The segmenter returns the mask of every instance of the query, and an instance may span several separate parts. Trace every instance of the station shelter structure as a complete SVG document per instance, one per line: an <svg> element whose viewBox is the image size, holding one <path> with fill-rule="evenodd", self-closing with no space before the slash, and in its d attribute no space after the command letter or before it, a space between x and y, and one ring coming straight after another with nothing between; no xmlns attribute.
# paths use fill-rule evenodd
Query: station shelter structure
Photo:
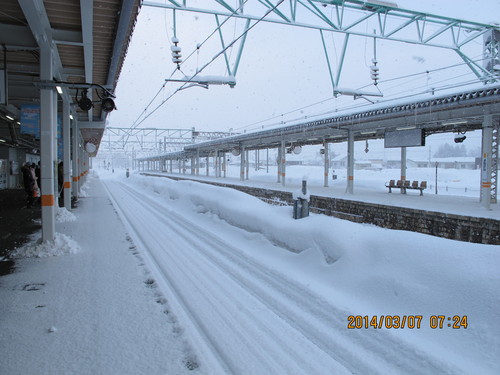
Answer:
<svg viewBox="0 0 500 375"><path fill-rule="evenodd" d="M91 159L98 152L108 113L115 109L114 93L141 4L139 0L3 0L0 15L0 189L17 187L21 182L20 170L24 163L41 163L41 179L38 183L41 189L42 223L42 241L53 241L55 234L55 215L58 198L57 167L62 161L63 169L64 208L71 209L71 198L78 198L80 186L89 170Z"/></svg>

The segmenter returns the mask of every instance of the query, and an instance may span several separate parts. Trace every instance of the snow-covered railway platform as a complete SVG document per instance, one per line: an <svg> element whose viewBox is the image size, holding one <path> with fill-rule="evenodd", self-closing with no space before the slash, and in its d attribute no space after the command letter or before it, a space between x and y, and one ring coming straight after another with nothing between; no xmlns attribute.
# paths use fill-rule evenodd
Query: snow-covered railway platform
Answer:
<svg viewBox="0 0 500 375"><path fill-rule="evenodd" d="M25 247L19 247L12 256L15 263L14 272L0 278L0 373L4 375L15 374L177 374L188 373L197 366L195 355L169 308L167 301L152 280L150 273L109 200L108 194L100 180L91 174L76 208L71 212L60 208L56 217L56 238L53 244L38 244L39 232L35 233Z"/></svg>
<svg viewBox="0 0 500 375"><path fill-rule="evenodd" d="M487 244L500 245L500 206L492 205L488 211L473 198L466 196L435 195L428 192L423 196L417 192L404 194L394 193L388 194L383 181L374 181L355 194L344 194L336 187L335 189L322 187L314 179L309 189L310 197L309 205L312 212L324 214L360 223L373 224L384 228L411 231L462 241ZM300 182L296 177L291 179L292 183L284 187L266 180L270 175L257 175L255 179L242 182L234 178L217 178L174 173L140 172L145 175L166 177L176 180L192 180L227 188L239 190L257 197L271 204L293 205L293 192L300 190Z"/></svg>

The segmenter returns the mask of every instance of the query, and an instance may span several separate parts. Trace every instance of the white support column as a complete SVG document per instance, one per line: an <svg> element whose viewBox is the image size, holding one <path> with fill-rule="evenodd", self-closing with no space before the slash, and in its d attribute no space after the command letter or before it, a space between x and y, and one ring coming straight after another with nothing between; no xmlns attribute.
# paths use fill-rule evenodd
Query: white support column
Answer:
<svg viewBox="0 0 500 375"><path fill-rule="evenodd" d="M82 162L83 155L82 146L83 148L81 136L82 135L78 134L78 139L77 158L77 168L78 176L77 174L78 186L78 195L80 192L80 190L82 183L81 179L82 173L83 160Z"/></svg>
<svg viewBox="0 0 500 375"><path fill-rule="evenodd" d="M349 129L348 136L348 155L347 164L348 162L347 169L347 184L346 193L351 194L353 194L354 180L354 136L353 132Z"/></svg>
<svg viewBox="0 0 500 375"><path fill-rule="evenodd" d="M269 173L269 148L267 148L266 151L266 173Z"/></svg>
<svg viewBox="0 0 500 375"><path fill-rule="evenodd" d="M61 191L59 189L59 167L58 142L59 121L58 116L58 97L57 93L54 93L54 100L53 115L55 120L54 129L54 140L53 144L54 150L54 163L55 167L54 176L54 187L55 197L54 195L55 203L55 207L58 208L59 206L59 199Z"/></svg>
<svg viewBox="0 0 500 375"><path fill-rule="evenodd" d="M223 177L226 178L227 174L227 156L225 152L223 154Z"/></svg>
<svg viewBox="0 0 500 375"><path fill-rule="evenodd" d="M87 152L86 155L86 163L85 176L85 180L87 180L88 176L88 174L90 170L91 159L89 154Z"/></svg>
<svg viewBox="0 0 500 375"><path fill-rule="evenodd" d="M63 170L64 178L63 182L64 200L64 206L67 210L71 210L71 193L70 156L70 103L64 100L63 101L63 166Z"/></svg>
<svg viewBox="0 0 500 375"><path fill-rule="evenodd" d="M285 143L283 140L281 143L281 175L282 179L281 180L282 186L285 186L286 176L286 152Z"/></svg>
<svg viewBox="0 0 500 375"><path fill-rule="evenodd" d="M241 145L240 152L240 181L244 181L245 177L245 156L246 152L245 147L244 145Z"/></svg>
<svg viewBox="0 0 500 375"><path fill-rule="evenodd" d="M191 158L190 168L191 166L191 175L195 175L195 158L193 155Z"/></svg>
<svg viewBox="0 0 500 375"><path fill-rule="evenodd" d="M206 161L206 176L209 176L209 157L207 154Z"/></svg>
<svg viewBox="0 0 500 375"><path fill-rule="evenodd" d="M482 139L482 148L481 171L481 189L480 200L483 206L488 210L490 209L491 199L491 170L492 160L491 153L492 149L493 123L493 119L492 115L485 115L483 120Z"/></svg>
<svg viewBox="0 0 500 375"><path fill-rule="evenodd" d="M406 180L407 164L407 151L406 147L401 147L401 166L400 171L401 179L402 181Z"/></svg>
<svg viewBox="0 0 500 375"><path fill-rule="evenodd" d="M79 171L78 167L79 153L79 137L78 122L76 118L74 118L72 126L72 170L73 168L72 175L72 184L73 182L72 191L75 200L78 200L79 193L78 184L78 179Z"/></svg>
<svg viewBox="0 0 500 375"><path fill-rule="evenodd" d="M196 162L196 170L195 172L196 176L199 176L200 170L200 160L199 149L197 149Z"/></svg>
<svg viewBox="0 0 500 375"><path fill-rule="evenodd" d="M500 124L500 117L496 116L493 118L492 139L492 145L491 156L492 160L491 171L491 203L496 204L498 197L498 164L499 158Z"/></svg>
<svg viewBox="0 0 500 375"><path fill-rule="evenodd" d="M246 162L246 164L245 171L246 169L245 178L247 181L249 178L249 150L246 150L245 160Z"/></svg>
<svg viewBox="0 0 500 375"><path fill-rule="evenodd" d="M407 177L406 178L407 166L407 151L406 147L401 147L401 168L400 172L401 176L401 180L403 183L403 185ZM400 191L401 194L405 194L406 192L406 190L402 188Z"/></svg>
<svg viewBox="0 0 500 375"><path fill-rule="evenodd" d="M219 157L218 150L215 150L214 163L214 172L216 178L218 178L220 177L219 172Z"/></svg>
<svg viewBox="0 0 500 375"><path fill-rule="evenodd" d="M282 150L281 147L278 147L277 165L277 183L280 183L281 181L281 168L282 170L281 163L281 159L282 159L281 154Z"/></svg>
<svg viewBox="0 0 500 375"><path fill-rule="evenodd" d="M54 139L56 119L54 115L56 102L56 93L51 89L42 89L40 91L40 103L41 137L40 141L41 151L41 180L42 236L42 241L54 241L55 231L55 203L54 180ZM53 80L53 66L52 49L42 45L40 48L40 80Z"/></svg>
<svg viewBox="0 0 500 375"><path fill-rule="evenodd" d="M324 144L324 187L328 187L329 179L328 180L329 174L329 143L325 141Z"/></svg>
<svg viewBox="0 0 500 375"><path fill-rule="evenodd" d="M216 155L217 161L217 177L220 178L222 177L222 161L221 157L219 153L219 151L217 151L217 157Z"/></svg>
<svg viewBox="0 0 500 375"><path fill-rule="evenodd" d="M259 167L259 150L255 150L255 161L254 163L255 171L258 171Z"/></svg>

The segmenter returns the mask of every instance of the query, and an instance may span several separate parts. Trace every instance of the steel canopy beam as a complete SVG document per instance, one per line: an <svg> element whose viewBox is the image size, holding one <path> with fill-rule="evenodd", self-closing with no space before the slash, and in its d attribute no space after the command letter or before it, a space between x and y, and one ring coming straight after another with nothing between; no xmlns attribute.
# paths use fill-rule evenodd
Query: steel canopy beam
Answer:
<svg viewBox="0 0 500 375"><path fill-rule="evenodd" d="M81 17L82 29L82 36L84 52L84 58L85 80L87 82L93 82L93 0L80 0ZM88 112L88 118L91 122L93 118L93 112L92 107ZM90 100L92 100L92 89L87 95Z"/></svg>
<svg viewBox="0 0 500 375"><path fill-rule="evenodd" d="M500 30L498 26L412 11L402 8L375 6L367 7L365 1L346 1L290 0L290 11L286 11L284 6L278 12L278 18L266 17L261 22L275 23L334 32L346 33L366 37L373 37L395 41L424 45L455 50L472 41L481 37L486 30ZM177 3L164 4L151 1L144 1L142 6L146 6L176 10L255 20L261 20L262 14L247 14L223 11L215 7L198 8L187 6L187 0L182 5ZM300 7L316 16L317 23L311 23L297 20L299 14L305 13L296 11ZM367 32L365 22L373 17L379 17L379 27L374 32ZM333 7L338 15L337 20L332 20L315 3L326 6ZM352 10L359 11L355 13L350 11L349 15L358 14L359 18L346 24L345 12ZM433 43L434 38L447 33L449 38L448 43ZM274 6L271 0L260 1L263 6L263 12ZM402 30L411 32L414 36L395 36ZM388 30L387 22L390 18L396 23L392 30ZM420 25L425 25L430 31L426 34ZM212 3L221 3L215 0ZM360 26L358 31L355 26ZM360 17L358 12L362 12Z"/></svg>

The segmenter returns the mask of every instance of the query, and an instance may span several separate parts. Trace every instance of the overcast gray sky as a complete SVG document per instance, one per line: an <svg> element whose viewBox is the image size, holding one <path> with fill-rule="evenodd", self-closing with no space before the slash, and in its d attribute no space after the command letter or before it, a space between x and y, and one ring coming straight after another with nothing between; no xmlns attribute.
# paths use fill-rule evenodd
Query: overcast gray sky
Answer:
<svg viewBox="0 0 500 375"><path fill-rule="evenodd" d="M210 131L251 130L348 107L369 104L362 100L353 101L352 97L333 98L332 89L319 31L272 24L262 22L250 31L236 78L237 84L233 90L227 86L211 86L208 90L201 88L190 88L179 92L138 127L191 128ZM110 115L109 126L130 127L174 70L170 49L173 32L172 11L143 5L117 88L117 109ZM434 69L463 62L453 51L378 40L377 49L381 80ZM403 8L485 23L500 22L500 0L400 0L396 3ZM371 84L369 67L373 53L373 39L352 37L339 86L353 88ZM177 12L177 34L184 58L216 28L214 16L199 14ZM448 77L460 76L457 81L474 78L467 68L463 67L385 84L380 83L379 87L387 98L405 94L408 90L421 91L430 87L446 85ZM181 68L189 76L205 64L221 49L218 33ZM231 20L222 28L227 40L241 33L244 20ZM202 75L226 75L223 56L203 71ZM149 109L154 108L175 91L181 84L169 82ZM327 38L331 56L340 51L343 38L339 33ZM482 51L481 43L471 43L470 57L480 56ZM200 1L188 0L189 5L201 7L210 0ZM301 110L296 110L314 103L321 103ZM377 91L373 85L366 90ZM180 78L182 74L178 73L173 78ZM257 0L249 0L249 6ZM288 7L288 1L281 4Z"/></svg>

